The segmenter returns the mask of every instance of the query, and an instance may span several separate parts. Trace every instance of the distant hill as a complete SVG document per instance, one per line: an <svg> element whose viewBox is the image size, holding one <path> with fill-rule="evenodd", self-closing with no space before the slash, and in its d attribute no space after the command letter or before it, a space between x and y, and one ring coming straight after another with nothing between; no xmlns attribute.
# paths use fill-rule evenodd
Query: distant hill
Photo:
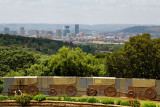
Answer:
<svg viewBox="0 0 160 107"><path fill-rule="evenodd" d="M135 27L130 27L119 31L121 31L127 33L159 33L160 31L160 26L133 26Z"/></svg>

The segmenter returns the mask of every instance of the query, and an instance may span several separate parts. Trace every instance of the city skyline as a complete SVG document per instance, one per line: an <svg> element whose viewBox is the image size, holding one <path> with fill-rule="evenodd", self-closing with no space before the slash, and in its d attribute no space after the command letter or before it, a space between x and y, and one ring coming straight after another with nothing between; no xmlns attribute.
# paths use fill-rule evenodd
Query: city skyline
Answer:
<svg viewBox="0 0 160 107"><path fill-rule="evenodd" d="M83 24L92 24L90 25L97 24L152 24L156 25L160 24L160 19L159 21L160 14L158 14L160 10L160 1L158 0L126 0L68 0L70 1L64 0L11 0L6 0L4 1L0 0L1 5L0 8L0 23L38 23L59 24L72 24L76 23Z"/></svg>

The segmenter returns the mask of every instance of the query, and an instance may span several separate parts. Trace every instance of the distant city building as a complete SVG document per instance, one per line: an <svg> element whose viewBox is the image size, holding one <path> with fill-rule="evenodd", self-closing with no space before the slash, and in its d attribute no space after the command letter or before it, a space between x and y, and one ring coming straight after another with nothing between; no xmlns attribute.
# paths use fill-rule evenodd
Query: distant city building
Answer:
<svg viewBox="0 0 160 107"><path fill-rule="evenodd" d="M19 32L20 35L23 36L25 35L24 27L20 27Z"/></svg>
<svg viewBox="0 0 160 107"><path fill-rule="evenodd" d="M71 33L67 33L66 36L70 38L73 37L74 33L72 31Z"/></svg>
<svg viewBox="0 0 160 107"><path fill-rule="evenodd" d="M79 33L79 24L75 24L75 37L76 35L77 34Z"/></svg>
<svg viewBox="0 0 160 107"><path fill-rule="evenodd" d="M30 31L26 31L26 34L27 36L30 35Z"/></svg>
<svg viewBox="0 0 160 107"><path fill-rule="evenodd" d="M40 30L39 33L40 35L47 34L47 31L45 30Z"/></svg>
<svg viewBox="0 0 160 107"><path fill-rule="evenodd" d="M17 31L10 31L9 34L12 35L17 35Z"/></svg>
<svg viewBox="0 0 160 107"><path fill-rule="evenodd" d="M53 35L53 31L47 31L47 34Z"/></svg>
<svg viewBox="0 0 160 107"><path fill-rule="evenodd" d="M61 29L56 29L56 34L57 38L61 38L62 34L62 33Z"/></svg>
<svg viewBox="0 0 160 107"><path fill-rule="evenodd" d="M70 33L69 26L64 26L63 29L63 36L66 36L68 34L66 33Z"/></svg>
<svg viewBox="0 0 160 107"><path fill-rule="evenodd" d="M33 33L34 35L38 35L39 34L38 30L34 30Z"/></svg>
<svg viewBox="0 0 160 107"><path fill-rule="evenodd" d="M9 34L9 29L10 28L6 27L4 29L4 34Z"/></svg>
<svg viewBox="0 0 160 107"><path fill-rule="evenodd" d="M84 32L80 32L80 33L75 36L78 37L84 37L85 35L85 33Z"/></svg>

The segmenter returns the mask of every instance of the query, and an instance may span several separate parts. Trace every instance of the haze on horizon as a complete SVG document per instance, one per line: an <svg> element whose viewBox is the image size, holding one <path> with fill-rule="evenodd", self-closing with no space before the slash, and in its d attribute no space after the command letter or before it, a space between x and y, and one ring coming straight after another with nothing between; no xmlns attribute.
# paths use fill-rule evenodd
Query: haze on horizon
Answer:
<svg viewBox="0 0 160 107"><path fill-rule="evenodd" d="M160 7L160 0L0 0L0 23L38 23L59 24L76 24L74 23L83 24L149 24L160 25L160 13L159 15Z"/></svg>

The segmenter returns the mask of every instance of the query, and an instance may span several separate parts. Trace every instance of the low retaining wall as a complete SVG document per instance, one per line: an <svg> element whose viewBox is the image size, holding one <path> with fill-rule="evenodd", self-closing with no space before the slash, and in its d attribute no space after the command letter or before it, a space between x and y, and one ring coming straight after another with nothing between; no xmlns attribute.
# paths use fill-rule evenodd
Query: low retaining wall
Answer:
<svg viewBox="0 0 160 107"><path fill-rule="evenodd" d="M43 94L47 96L62 96L66 95L71 96L82 96L86 95L93 96L98 96L119 97L126 97L142 99L156 100L160 100L160 80L152 79L142 79L134 78L130 79L126 78L104 77L71 77L51 76L24 76L20 77L3 77L4 81L4 89L2 93L3 95L10 96L14 96L15 92L19 92L20 89L23 93L28 93L34 95L39 94Z"/></svg>
<svg viewBox="0 0 160 107"><path fill-rule="evenodd" d="M111 105L107 104L109 105L97 103L89 103L73 102L57 101L30 101L30 103L29 103L24 107L128 107L126 106L115 105ZM16 102L17 101L10 100L6 100L8 101L1 101L0 103L0 107L22 107L22 106L21 104Z"/></svg>

